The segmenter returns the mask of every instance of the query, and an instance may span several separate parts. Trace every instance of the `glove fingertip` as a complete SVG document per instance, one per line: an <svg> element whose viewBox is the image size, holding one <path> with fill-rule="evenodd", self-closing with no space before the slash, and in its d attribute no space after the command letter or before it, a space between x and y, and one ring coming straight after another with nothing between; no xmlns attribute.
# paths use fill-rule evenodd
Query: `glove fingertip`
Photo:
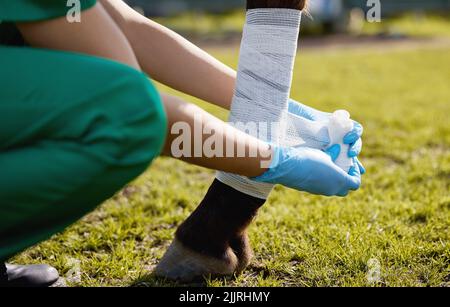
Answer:
<svg viewBox="0 0 450 307"><path fill-rule="evenodd" d="M340 145L336 144L326 150L325 152L331 157L332 161L335 161L338 157L340 153L341 149Z"/></svg>
<svg viewBox="0 0 450 307"><path fill-rule="evenodd" d="M359 136L353 131L351 131L344 137L343 142L345 144L350 144L354 143L358 140Z"/></svg>
<svg viewBox="0 0 450 307"><path fill-rule="evenodd" d="M358 122L354 121L354 127L353 131L360 137L361 137L364 131L364 127Z"/></svg>
<svg viewBox="0 0 450 307"><path fill-rule="evenodd" d="M352 149L351 148L348 152L348 156L349 158L353 158L357 156L358 155L357 152Z"/></svg>
<svg viewBox="0 0 450 307"><path fill-rule="evenodd" d="M360 188L361 184L361 175L359 167L354 165L355 166L350 167L350 169L348 173L348 184L351 190L356 190Z"/></svg>
<svg viewBox="0 0 450 307"><path fill-rule="evenodd" d="M366 173L366 169L365 168L362 164L357 158L356 160L357 164L360 171L361 176L362 175Z"/></svg>

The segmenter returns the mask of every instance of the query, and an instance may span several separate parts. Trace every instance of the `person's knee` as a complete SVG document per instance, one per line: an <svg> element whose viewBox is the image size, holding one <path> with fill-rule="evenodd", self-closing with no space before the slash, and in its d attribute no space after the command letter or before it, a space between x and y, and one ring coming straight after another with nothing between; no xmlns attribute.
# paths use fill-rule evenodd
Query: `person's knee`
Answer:
<svg viewBox="0 0 450 307"><path fill-rule="evenodd" d="M80 118L88 117L88 125L83 128L89 131L82 141L83 150L88 151L87 156L95 158L90 160L89 167L83 170L84 175L83 194L83 200L72 204L75 211L75 217L81 216L119 190L142 173L159 153L164 145L167 121L164 109L158 93L149 80L144 74L125 67L119 67L118 72L114 67L109 71L113 74L106 84L102 84L101 95L95 99L91 98L87 106L92 109L92 113L86 113Z"/></svg>
<svg viewBox="0 0 450 307"><path fill-rule="evenodd" d="M113 69L113 82L109 82L104 94L101 99L103 103L96 104L96 108L101 114L103 125L97 125L98 131L106 145L103 147L113 159L114 166L146 167L161 152L165 139L167 127L167 119L161 99L157 91L149 79L142 73L126 67L119 67L119 70Z"/></svg>
<svg viewBox="0 0 450 307"><path fill-rule="evenodd" d="M127 89L126 91L130 98L125 102L128 115L125 116L125 132L127 139L131 141L131 147L135 148L135 154L143 153L147 155L150 151L150 158L160 154L166 138L167 126L167 118L161 98L158 92L148 77L138 72L128 74L126 84Z"/></svg>

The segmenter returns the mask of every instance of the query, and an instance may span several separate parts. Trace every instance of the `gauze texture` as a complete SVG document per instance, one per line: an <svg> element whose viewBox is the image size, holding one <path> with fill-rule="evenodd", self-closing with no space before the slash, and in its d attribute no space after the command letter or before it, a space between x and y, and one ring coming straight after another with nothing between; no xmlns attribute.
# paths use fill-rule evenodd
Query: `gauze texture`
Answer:
<svg viewBox="0 0 450 307"><path fill-rule="evenodd" d="M253 125L257 127L255 136L262 140L276 144L281 144L285 139L287 128L288 103L292 79L294 62L296 54L301 16L301 11L290 9L253 9L247 11L246 21L243 33L235 93L232 104L229 122L242 130ZM248 178L222 172L217 172L217 179L239 191L255 197L266 199L272 188L272 184L256 183Z"/></svg>
<svg viewBox="0 0 450 307"><path fill-rule="evenodd" d="M342 110L338 110L333 113L330 119L328 126L329 135L331 144L336 144L340 145L341 149L340 155L338 157L335 161L336 166L337 165L347 173L353 164L353 159L348 156L349 145L342 142L346 134L350 132L353 128L353 122L350 118L349 112Z"/></svg>

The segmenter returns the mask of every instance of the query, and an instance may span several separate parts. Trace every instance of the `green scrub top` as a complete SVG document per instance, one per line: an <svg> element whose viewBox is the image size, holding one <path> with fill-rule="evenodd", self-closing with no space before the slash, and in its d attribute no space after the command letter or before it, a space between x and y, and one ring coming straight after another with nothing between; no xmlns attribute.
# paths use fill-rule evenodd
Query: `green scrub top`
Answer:
<svg viewBox="0 0 450 307"><path fill-rule="evenodd" d="M70 9L74 7L79 2L81 11L87 9L95 5L96 0L19 0L0 0L0 22L36 21L50 19L66 15Z"/></svg>

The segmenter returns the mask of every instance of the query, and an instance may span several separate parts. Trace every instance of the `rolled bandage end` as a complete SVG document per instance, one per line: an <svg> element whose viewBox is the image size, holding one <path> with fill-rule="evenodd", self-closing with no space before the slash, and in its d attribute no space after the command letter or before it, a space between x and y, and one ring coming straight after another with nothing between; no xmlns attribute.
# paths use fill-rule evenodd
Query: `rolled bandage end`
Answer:
<svg viewBox="0 0 450 307"><path fill-rule="evenodd" d="M328 125L328 129L330 140L330 147L336 144L340 145L341 149L340 155L338 157L335 162L335 164L345 171L348 172L353 164L352 158L348 157L349 145L342 142L344 138L353 128L354 124L350 117L350 113L345 110L338 110L333 113L329 121Z"/></svg>

